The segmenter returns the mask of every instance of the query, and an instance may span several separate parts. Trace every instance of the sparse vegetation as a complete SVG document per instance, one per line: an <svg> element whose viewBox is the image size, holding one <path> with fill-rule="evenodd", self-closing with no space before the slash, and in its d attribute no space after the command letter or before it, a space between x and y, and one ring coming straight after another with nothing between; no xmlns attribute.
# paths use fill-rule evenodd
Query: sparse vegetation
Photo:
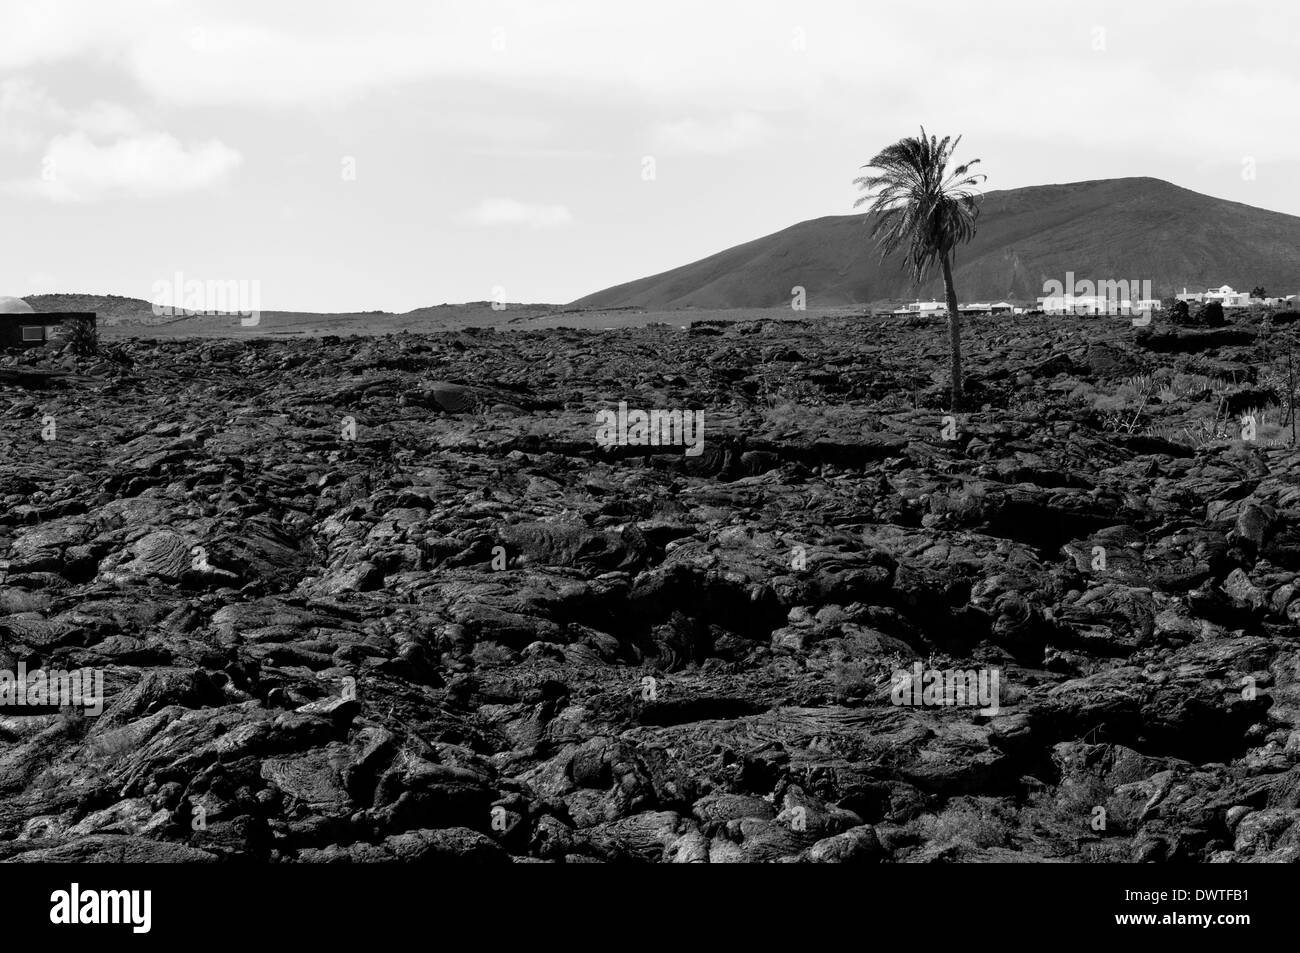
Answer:
<svg viewBox="0 0 1300 953"><path fill-rule="evenodd" d="M928 842L933 843L937 848L964 847L971 849L1005 846L1009 843L1010 832L1005 819L1005 806L993 797L954 797L939 815L925 815L912 822L911 830Z"/></svg>
<svg viewBox="0 0 1300 953"><path fill-rule="evenodd" d="M1286 412L1281 426L1290 426L1290 444L1294 446L1297 441L1297 406L1300 402L1300 383L1297 379L1293 352L1288 348L1285 358L1267 364L1260 372L1259 383L1261 387L1281 396L1281 408Z"/></svg>
<svg viewBox="0 0 1300 953"><path fill-rule="evenodd" d="M1219 327L1227 324L1222 305L1216 300L1205 304L1198 309L1194 318L1194 323L1200 326L1211 327Z"/></svg>
<svg viewBox="0 0 1300 953"><path fill-rule="evenodd" d="M1155 392L1155 378L1149 374L1133 376L1119 386L1112 395L1098 395L1093 402L1093 407L1104 414L1105 426L1110 431L1131 434L1136 431L1142 419L1142 415Z"/></svg>
<svg viewBox="0 0 1300 953"><path fill-rule="evenodd" d="M74 354L81 356L92 356L98 353L98 336L95 321L89 318L76 317L67 319L63 322L64 334Z"/></svg>
<svg viewBox="0 0 1300 953"><path fill-rule="evenodd" d="M865 418L861 408L855 405L810 404L786 399L776 399L769 402L761 411L763 426L761 433L766 436L792 433L811 434L864 434L873 432L878 425L878 419L872 415Z"/></svg>
<svg viewBox="0 0 1300 953"><path fill-rule="evenodd" d="M1234 411L1231 405L1232 395L1241 393L1239 383L1198 373L1163 370L1153 373L1135 375L1125 380L1111 393L1099 393L1092 389L1080 389L1071 394L1072 399L1089 405L1103 414L1103 426L1107 431L1129 435L1141 433L1199 449L1221 441L1243 441L1243 419L1254 418L1254 442L1262 446L1276 446L1286 443L1284 428L1294 417L1290 404L1261 404ZM1281 361L1260 374L1255 390L1279 394L1287 393L1287 361ZM1300 393L1291 401L1300 405Z"/></svg>
<svg viewBox="0 0 1300 953"><path fill-rule="evenodd" d="M1216 413L1214 417L1196 417L1178 424L1153 424L1147 431L1148 435L1189 446L1199 450L1215 442L1231 438L1235 432L1229 419L1220 416Z"/></svg>

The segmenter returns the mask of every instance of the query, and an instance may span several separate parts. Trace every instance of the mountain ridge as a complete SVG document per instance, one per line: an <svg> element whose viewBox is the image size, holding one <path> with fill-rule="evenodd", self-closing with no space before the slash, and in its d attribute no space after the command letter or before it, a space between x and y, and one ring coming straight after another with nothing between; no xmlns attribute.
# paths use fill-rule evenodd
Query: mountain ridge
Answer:
<svg viewBox="0 0 1300 953"><path fill-rule="evenodd" d="M1247 290L1257 285L1288 293L1300 290L1300 217L1207 196L1154 177L1134 177L1032 186L984 193L976 238L957 252L953 277L962 300L1032 299L1042 295L1044 282L1074 273L1077 279L1151 281L1153 295L1162 296L1180 289L1228 284ZM881 263L867 230L867 213L814 218L664 272L616 285L577 299L570 306L589 308L639 307L647 309L769 307L789 304L795 286L805 287L808 307L855 305L880 301L943 296L942 281L937 275L918 286L902 270L899 258Z"/></svg>

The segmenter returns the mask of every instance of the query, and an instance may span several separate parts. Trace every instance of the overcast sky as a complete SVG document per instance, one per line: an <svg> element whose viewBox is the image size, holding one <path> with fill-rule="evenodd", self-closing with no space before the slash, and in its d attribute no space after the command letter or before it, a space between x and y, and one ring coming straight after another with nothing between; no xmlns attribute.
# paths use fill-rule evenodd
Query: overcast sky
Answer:
<svg viewBox="0 0 1300 953"><path fill-rule="evenodd" d="M598 0L423 2L419 0L0 0L0 294L82 290L148 298L159 279L258 280L265 310L396 310L491 297L498 286L510 301L562 301L676 266L812 217L852 212L854 175L879 148L925 125L930 132L965 135L958 156L982 158L988 189L1125 176L1154 176L1214 196L1299 215L1300 4L1275 2L1119 2L850 3L837 0Z"/></svg>

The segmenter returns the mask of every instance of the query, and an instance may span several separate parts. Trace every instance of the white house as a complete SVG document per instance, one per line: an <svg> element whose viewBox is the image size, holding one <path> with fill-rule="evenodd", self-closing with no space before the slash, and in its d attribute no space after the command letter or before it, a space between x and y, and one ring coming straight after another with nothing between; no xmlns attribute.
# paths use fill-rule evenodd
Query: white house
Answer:
<svg viewBox="0 0 1300 953"><path fill-rule="evenodd" d="M1271 296L1260 299L1252 298L1251 303L1273 308L1295 308L1300 297L1297 295L1290 295L1288 296Z"/></svg>
<svg viewBox="0 0 1300 953"><path fill-rule="evenodd" d="M1134 309L1131 299L1114 300L1104 295L1079 295L1067 294L1046 296L1039 299L1041 309L1045 314L1052 315L1072 314L1085 315L1110 314L1130 314Z"/></svg>
<svg viewBox="0 0 1300 953"><path fill-rule="evenodd" d="M964 315L997 315L1021 313L1021 309L1015 309L1012 304L1004 301L995 303L976 302L972 303L958 303L959 312ZM904 308L896 309L892 313L899 316L918 315L947 315L947 304L931 300L927 302L917 301L909 304Z"/></svg>
<svg viewBox="0 0 1300 953"><path fill-rule="evenodd" d="M1209 289L1205 294L1204 299L1207 303L1217 301L1225 308L1246 307L1249 303L1250 295L1246 292L1235 292L1230 286L1224 285L1217 289Z"/></svg>
<svg viewBox="0 0 1300 953"><path fill-rule="evenodd" d="M934 315L947 312L947 304L935 301L923 302L919 301L910 303L905 308L897 309L892 313L898 315Z"/></svg>
<svg viewBox="0 0 1300 953"><path fill-rule="evenodd" d="M1190 304L1217 302L1226 308L1245 307L1250 304L1250 294L1245 292L1235 292L1228 284L1217 288L1212 288L1200 293L1190 293L1184 288L1183 292L1175 294L1177 298Z"/></svg>

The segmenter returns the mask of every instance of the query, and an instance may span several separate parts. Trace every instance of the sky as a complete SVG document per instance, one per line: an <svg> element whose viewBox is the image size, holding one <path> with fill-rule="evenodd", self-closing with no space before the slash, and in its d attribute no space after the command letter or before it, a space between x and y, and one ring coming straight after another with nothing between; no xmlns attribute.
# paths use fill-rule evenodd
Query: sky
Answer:
<svg viewBox="0 0 1300 953"><path fill-rule="evenodd" d="M963 137L957 158L980 158L988 190L1126 176L1153 176L1210 195L1300 216L1299 68L1300 5L1279 0L1096 2L843 2L839 0L526 0L365 0L0 0L0 296L58 291L120 294L153 300L160 282L256 282L265 310L393 310L475 300L558 303L695 260L807 219L852 212L859 169L883 146L919 130Z"/></svg>

